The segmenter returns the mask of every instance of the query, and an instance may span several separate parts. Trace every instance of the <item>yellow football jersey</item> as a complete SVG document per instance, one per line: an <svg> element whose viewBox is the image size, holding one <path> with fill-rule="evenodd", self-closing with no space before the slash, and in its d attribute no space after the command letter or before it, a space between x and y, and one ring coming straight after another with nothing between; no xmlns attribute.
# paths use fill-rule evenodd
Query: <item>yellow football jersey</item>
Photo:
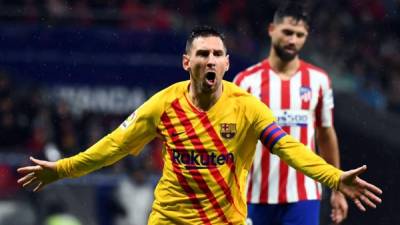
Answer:
<svg viewBox="0 0 400 225"><path fill-rule="evenodd" d="M276 125L272 114L268 107L254 97L227 81L223 81L223 93L216 103L206 112L197 109L189 100L188 93L189 81L185 81L173 85L161 91L148 100L123 122L117 129L84 152L72 157L57 162L57 170L60 177L77 177L115 162L128 154L138 155L144 145L156 137L162 138L164 144L163 155L164 163L163 174L155 190L155 198L152 212L149 219L149 224L244 224L247 213L246 200L246 177L253 161L256 143L259 139L274 153L278 155L294 167L315 179L333 188L337 188L341 171L329 165L323 160L287 134Z"/></svg>

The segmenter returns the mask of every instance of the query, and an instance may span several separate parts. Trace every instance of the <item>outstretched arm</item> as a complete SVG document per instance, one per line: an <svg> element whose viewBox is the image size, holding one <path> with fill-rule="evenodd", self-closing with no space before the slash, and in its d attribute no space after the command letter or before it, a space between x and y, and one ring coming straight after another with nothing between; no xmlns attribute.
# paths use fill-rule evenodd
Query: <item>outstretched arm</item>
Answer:
<svg viewBox="0 0 400 225"><path fill-rule="evenodd" d="M380 189L357 176L366 170L366 166L344 172L329 164L324 160L298 141L286 133L273 123L269 126L261 133L260 138L265 146L287 163L294 168L300 171L306 175L320 182L333 189L338 190L347 197L353 200L360 210L365 211L364 205L374 208L382 200L377 196L383 192Z"/></svg>
<svg viewBox="0 0 400 225"><path fill-rule="evenodd" d="M17 181L25 187L29 185L34 185L34 191L39 191L46 185L59 179L67 177L77 177L82 176L106 166L111 165L129 154L139 154L144 145L153 139L156 135L156 128L161 114L164 110L160 101L160 96L162 97L164 93L160 92L147 101L133 113L116 129L110 134L104 137L95 144L83 152L76 155L53 162L38 160L31 157L31 161L36 165L19 168L18 172L24 176Z"/></svg>
<svg viewBox="0 0 400 225"><path fill-rule="evenodd" d="M16 170L24 176L17 181L24 187L31 185L34 187L33 191L35 192L40 190L45 186L57 180L67 177L79 177L101 168L112 164L129 154L129 151L124 151L119 147L120 145L114 141L113 134L115 137L114 133L103 138L95 144L85 151L71 157L62 159L55 162L40 160L30 157L30 160L36 165L23 167Z"/></svg>
<svg viewBox="0 0 400 225"><path fill-rule="evenodd" d="M272 112L263 104L254 98L249 98L247 102L251 102L252 110L248 110L255 113L247 116L254 121L253 126L259 134L259 138L265 147L278 156L289 165L299 171L311 178L318 181L327 186L342 193L347 197L353 200L360 210L365 210L364 204L374 208L382 200L378 197L382 192L380 189L358 177L358 175L365 171L367 167L361 167L354 170L347 171L343 171L329 164L310 149L291 136L284 131L274 122Z"/></svg>
<svg viewBox="0 0 400 225"><path fill-rule="evenodd" d="M18 173L23 174L23 177L16 181L24 187L32 186L34 192L39 191L45 186L59 179L60 179L57 173L56 162L52 162L48 161L40 160L30 157L30 160L36 165L30 166L22 167L18 169Z"/></svg>

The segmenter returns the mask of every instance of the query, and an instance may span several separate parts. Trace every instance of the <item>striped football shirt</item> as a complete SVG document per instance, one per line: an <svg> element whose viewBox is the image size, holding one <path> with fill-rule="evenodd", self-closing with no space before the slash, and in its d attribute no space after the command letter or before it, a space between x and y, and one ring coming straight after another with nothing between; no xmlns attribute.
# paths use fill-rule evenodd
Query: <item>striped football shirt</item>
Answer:
<svg viewBox="0 0 400 225"><path fill-rule="evenodd" d="M314 66L303 61L300 61L300 66L297 72L288 80L282 80L270 66L267 59L237 74L233 82L258 98L268 106L273 112L277 120L278 125L286 132L315 151L315 127L328 127L332 126L333 118L332 114L333 106L333 99L331 86L329 77L324 71ZM300 172L291 167L274 155L259 142L256 148L256 155L248 179L247 201L250 203L267 203L271 204L284 203L290 203L305 200L311 200L320 199L321 191L320 185L312 179L305 176Z"/></svg>
<svg viewBox="0 0 400 225"><path fill-rule="evenodd" d="M232 83L223 81L223 93L215 104L207 111L201 111L192 104L188 96L189 80L172 85L153 96L124 121L118 128L85 151L75 156L57 161L57 170L60 177L72 177L81 176L104 166L110 165L128 154L136 155L140 153L144 145L157 136L163 140L164 147L162 152L164 163L163 173L155 190L155 198L148 224L152 225L159 224L203 224L207 225L216 224L226 224L243 225L247 216L246 197L246 179L252 163L258 139L273 152L295 167L333 188L337 188L341 171L329 165L289 135L277 125L271 111L261 102L256 98Z"/></svg>

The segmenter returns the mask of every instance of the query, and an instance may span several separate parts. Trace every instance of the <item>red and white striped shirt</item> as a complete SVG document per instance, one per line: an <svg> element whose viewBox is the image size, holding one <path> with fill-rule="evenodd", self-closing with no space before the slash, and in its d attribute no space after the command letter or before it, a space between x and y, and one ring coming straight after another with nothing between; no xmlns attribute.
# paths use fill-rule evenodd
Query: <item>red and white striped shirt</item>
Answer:
<svg viewBox="0 0 400 225"><path fill-rule="evenodd" d="M240 73L234 78L234 83L256 96L263 102L270 107L282 129L315 151L315 143L314 139L315 127L330 127L333 123L333 97L330 79L324 71L303 61L300 61L300 66L295 75L288 80L282 80L270 67L268 60L264 60ZM271 204L296 202L303 200L311 200L320 199L321 187L318 183L292 168L278 158L278 156L274 155L259 142L257 147L253 165L249 173L248 179L248 183L247 199L248 203L266 203Z"/></svg>

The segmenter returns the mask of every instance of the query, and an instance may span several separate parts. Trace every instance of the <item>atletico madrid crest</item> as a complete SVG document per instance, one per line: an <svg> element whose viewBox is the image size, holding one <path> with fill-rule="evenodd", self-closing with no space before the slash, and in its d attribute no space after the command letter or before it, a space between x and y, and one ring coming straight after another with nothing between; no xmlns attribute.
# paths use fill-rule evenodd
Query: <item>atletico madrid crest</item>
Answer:
<svg viewBox="0 0 400 225"><path fill-rule="evenodd" d="M303 86L301 87L300 88L300 97L301 101L308 102L311 100L312 96L312 92L310 87Z"/></svg>
<svg viewBox="0 0 400 225"><path fill-rule="evenodd" d="M234 123L221 123L220 125L221 129L220 130L220 134L223 138L227 139L231 139L235 136L236 132L236 124Z"/></svg>

